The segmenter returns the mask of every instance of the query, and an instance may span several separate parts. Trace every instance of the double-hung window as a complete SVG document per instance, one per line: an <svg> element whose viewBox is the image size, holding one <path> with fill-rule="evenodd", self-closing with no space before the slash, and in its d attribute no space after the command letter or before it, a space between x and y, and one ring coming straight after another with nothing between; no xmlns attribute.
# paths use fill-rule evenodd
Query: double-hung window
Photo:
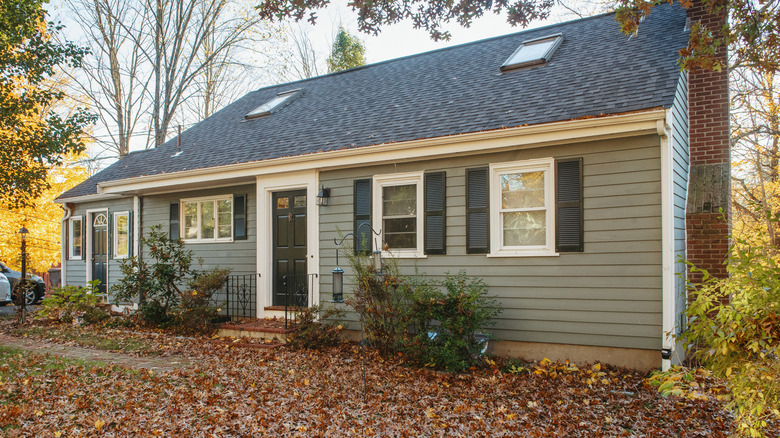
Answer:
<svg viewBox="0 0 780 438"><path fill-rule="evenodd" d="M83 216L75 216L70 218L69 222L69 258L72 260L78 260L82 259L83 239L82 233L83 233Z"/></svg>
<svg viewBox="0 0 780 438"><path fill-rule="evenodd" d="M128 257L130 253L130 217L129 212L125 211L123 212L115 212L114 215L113 244L113 253L115 259L120 259Z"/></svg>
<svg viewBox="0 0 780 438"><path fill-rule="evenodd" d="M183 207L182 216L182 236L185 241L194 242L225 241L231 241L233 237L233 215L232 196L228 197L206 198L182 200Z"/></svg>
<svg viewBox="0 0 780 438"><path fill-rule="evenodd" d="M555 254L554 239L555 235L553 159L544 159L510 163L504 163L491 165L490 203L491 207L491 255L499 256L538 255L551 255Z"/></svg>
<svg viewBox="0 0 780 438"><path fill-rule="evenodd" d="M423 179L423 172L374 176L373 211L373 228L381 233L381 247L385 249L388 256L409 257L423 257Z"/></svg>

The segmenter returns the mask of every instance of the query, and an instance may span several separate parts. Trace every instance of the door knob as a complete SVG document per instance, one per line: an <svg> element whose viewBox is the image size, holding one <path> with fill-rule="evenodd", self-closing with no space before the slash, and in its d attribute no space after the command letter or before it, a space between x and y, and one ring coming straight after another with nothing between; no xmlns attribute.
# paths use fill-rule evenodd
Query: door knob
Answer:
<svg viewBox="0 0 780 438"><path fill-rule="evenodd" d="M95 260L94 256L93 258L92 256L91 261L94 262Z"/></svg>

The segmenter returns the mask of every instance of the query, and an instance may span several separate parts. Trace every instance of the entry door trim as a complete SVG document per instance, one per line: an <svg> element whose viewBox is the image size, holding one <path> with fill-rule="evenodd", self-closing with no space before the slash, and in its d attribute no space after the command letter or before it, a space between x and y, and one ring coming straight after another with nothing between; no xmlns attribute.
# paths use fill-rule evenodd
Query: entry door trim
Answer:
<svg viewBox="0 0 780 438"><path fill-rule="evenodd" d="M85 241L86 248L82 250L85 256L83 260L86 262L85 277L85 284L91 281L93 272L92 265L92 245L93 223L93 213L104 213L108 216L108 208L103 208L101 209L87 209L84 214L87 222ZM110 282L109 272L110 272L109 266L111 258L110 259L110 251L107 255L106 266L106 285L108 291ZM107 227L107 234L111 232L109 228L111 224L110 220ZM106 294L106 299L107 301L108 294Z"/></svg>
<svg viewBox="0 0 780 438"><path fill-rule="evenodd" d="M257 250L257 270L260 277L258 284L257 305L257 317L265 317L264 309L272 303L273 272L272 215L272 196L274 192L305 189L307 197L307 275L319 273L319 208L316 204L316 199L318 184L318 174L315 170L305 171L257 177L257 224L258 229ZM311 305L319 304L320 299L319 277L311 287L312 301Z"/></svg>

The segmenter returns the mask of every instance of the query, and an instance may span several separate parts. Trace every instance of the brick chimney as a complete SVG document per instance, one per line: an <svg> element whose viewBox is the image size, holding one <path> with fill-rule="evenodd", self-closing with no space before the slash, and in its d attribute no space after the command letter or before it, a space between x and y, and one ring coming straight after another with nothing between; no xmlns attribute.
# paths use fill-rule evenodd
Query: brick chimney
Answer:
<svg viewBox="0 0 780 438"><path fill-rule="evenodd" d="M696 266L708 270L711 275L722 278L727 276L725 262L729 245L731 204L730 199L730 144L728 70L718 71L693 70L689 72L689 120L690 174L686 216L687 236L687 259ZM694 1L686 13L691 23L699 22L714 33L719 32L727 13L711 14L701 1ZM727 47L722 47L718 55L727 66ZM701 281L701 273L689 273L689 280L695 282ZM725 220L719 212L722 208Z"/></svg>

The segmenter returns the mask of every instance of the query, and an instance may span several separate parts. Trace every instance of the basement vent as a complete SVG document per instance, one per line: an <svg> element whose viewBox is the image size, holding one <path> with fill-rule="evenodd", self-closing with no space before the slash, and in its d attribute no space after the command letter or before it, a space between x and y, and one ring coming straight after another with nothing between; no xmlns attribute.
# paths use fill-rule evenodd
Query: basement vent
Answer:
<svg viewBox="0 0 780 438"><path fill-rule="evenodd" d="M550 59L563 40L563 34L556 34L535 39L524 41L512 55L504 62L500 68L501 72L543 64L546 64Z"/></svg>
<svg viewBox="0 0 780 438"><path fill-rule="evenodd" d="M269 115L276 109L291 98L296 95L302 90L296 89L279 93L274 98L253 110L245 116L245 119L253 119Z"/></svg>

